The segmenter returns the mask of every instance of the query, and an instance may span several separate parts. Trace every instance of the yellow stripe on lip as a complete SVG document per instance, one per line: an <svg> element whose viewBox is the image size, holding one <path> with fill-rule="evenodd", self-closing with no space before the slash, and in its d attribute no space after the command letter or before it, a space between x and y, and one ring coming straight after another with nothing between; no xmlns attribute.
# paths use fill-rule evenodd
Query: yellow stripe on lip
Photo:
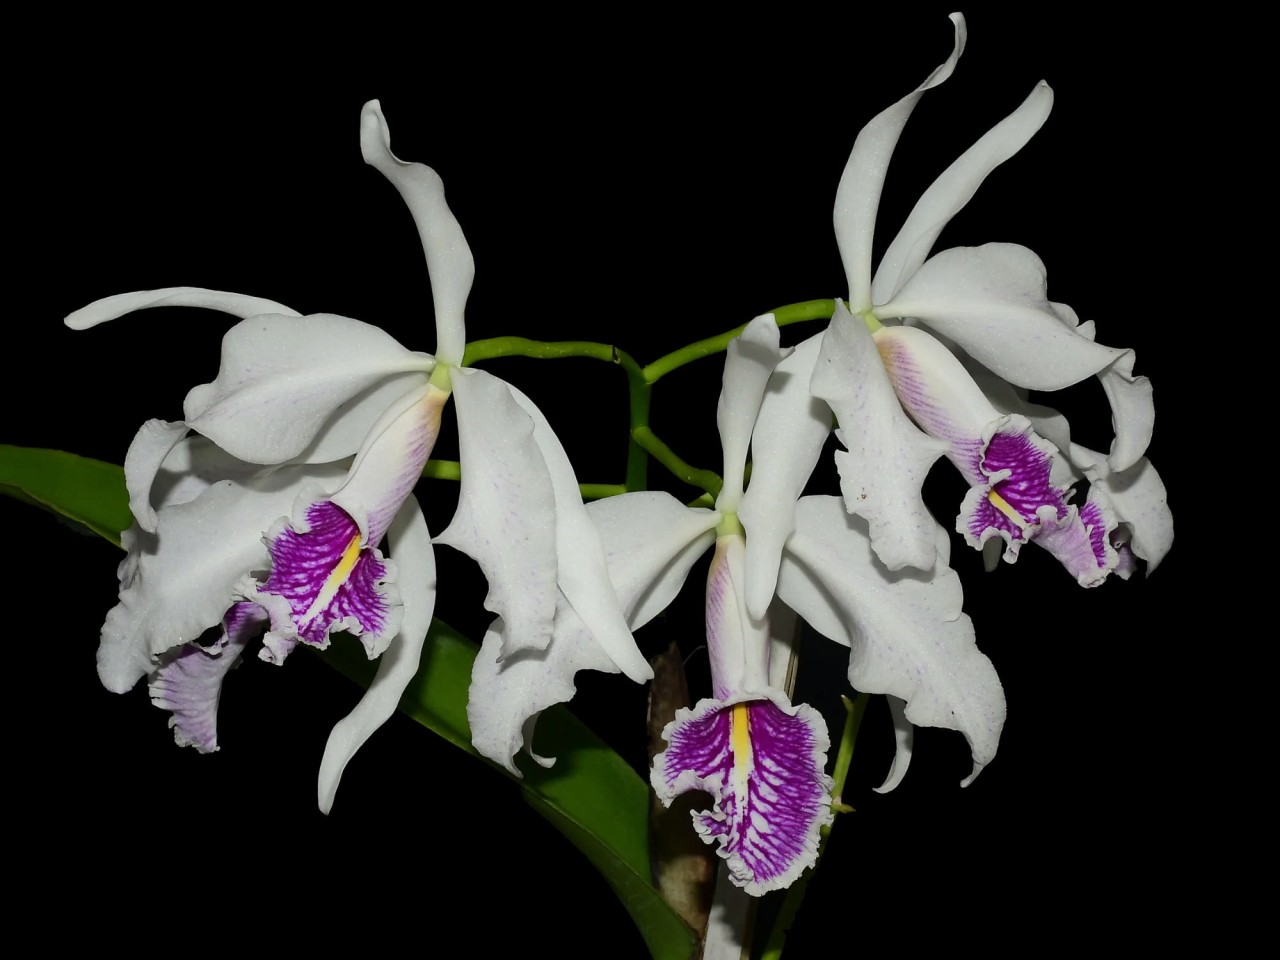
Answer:
<svg viewBox="0 0 1280 960"><path fill-rule="evenodd" d="M338 562L325 581L319 593L301 620L299 626L305 626L317 617L330 603L340 588L346 581L360 557L360 536L357 532L344 550Z"/></svg>
<svg viewBox="0 0 1280 960"><path fill-rule="evenodd" d="M993 490L988 492L989 502L1000 512L1016 525L1020 530L1025 531L1030 525L1005 499Z"/></svg>
<svg viewBox="0 0 1280 960"><path fill-rule="evenodd" d="M744 702L732 706L730 718L730 746L734 756L734 763L732 776L735 791L745 796L746 785L749 773L753 768L753 748L750 736L748 704Z"/></svg>

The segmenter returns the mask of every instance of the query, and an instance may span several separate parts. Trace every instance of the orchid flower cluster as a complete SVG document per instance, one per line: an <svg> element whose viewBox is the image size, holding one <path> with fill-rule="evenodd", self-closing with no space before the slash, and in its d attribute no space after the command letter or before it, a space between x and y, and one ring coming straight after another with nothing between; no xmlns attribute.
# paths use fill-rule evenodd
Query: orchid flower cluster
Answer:
<svg viewBox="0 0 1280 960"><path fill-rule="evenodd" d="M97 663L103 685L123 693L145 678L153 702L168 712L177 742L205 753L218 749L217 714L223 678L259 637L258 657L279 665L301 644L323 650L338 631L356 635L378 670L363 700L334 728L319 767L319 807L328 812L347 761L391 714L416 671L434 611L436 543L472 557L489 583L485 607L495 615L474 665L467 710L475 749L520 777L515 755L530 748L539 712L572 698L578 670L618 673L643 684L653 673L633 634L672 603L700 556L713 551L706 589L706 635L712 671L711 695L674 715L649 780L663 803L694 789L709 796L692 827L718 850L734 883L755 895L788 886L816 859L821 828L833 819L832 781L826 770L831 739L819 711L789 698L769 614L785 605L819 633L849 648L848 683L859 692L889 694L901 736L887 790L907 772L913 724L955 729L967 739L974 765L966 785L994 758L1007 711L999 677L976 640L949 557L953 537L925 508L920 487L935 461L945 457L968 483L953 529L993 564L1033 544L1045 549L1085 588L1160 562L1172 543L1172 522L1159 476L1144 456L1154 425L1150 383L1133 373L1134 352L1102 345L1068 306L1047 300L1045 267L1031 250L1003 242L931 253L939 234L993 169L1024 146L1048 117L1053 93L1043 83L940 175L919 199L873 271L871 251L880 190L899 134L920 97L950 77L965 46L964 20L956 15L953 51L922 85L871 120L858 135L835 195L835 232L849 287L824 330L787 349L773 312L752 319L727 347L716 419L722 444L722 483L709 505L688 506L663 491L633 490L585 503L572 465L546 416L514 385L465 363L464 308L475 272L471 252L433 169L397 159L377 100L362 109L361 154L399 191L419 231L435 301L436 353L411 352L375 326L332 314L307 315L252 296L185 287L118 295L84 306L65 321L80 330L143 308L187 306L217 309L240 319L226 334L217 378L189 391L180 420L144 423L126 454L125 474L134 526L124 534L119 604L105 617ZM460 452L459 504L450 525L432 538L413 494L453 399ZM1115 440L1105 453L1075 444L1064 416L1027 400L1027 390L1055 391L1096 375L1111 403ZM834 429L841 496L802 495Z"/></svg>

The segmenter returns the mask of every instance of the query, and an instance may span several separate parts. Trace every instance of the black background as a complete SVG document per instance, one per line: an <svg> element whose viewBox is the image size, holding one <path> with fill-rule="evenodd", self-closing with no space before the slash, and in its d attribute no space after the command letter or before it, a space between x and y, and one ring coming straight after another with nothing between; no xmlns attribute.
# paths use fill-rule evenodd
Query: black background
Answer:
<svg viewBox="0 0 1280 960"><path fill-rule="evenodd" d="M430 292L413 225L392 188L360 159L356 125L363 100L381 97L398 156L435 166L476 256L477 278L466 316L470 339L505 334L612 341L644 361L785 303L846 293L830 223L835 187L859 126L921 81L951 49L945 14L916 12L805 23L517 23L425 31L415 54L398 50L405 24L352 24L345 48L297 38L287 47L187 33L163 45L99 44L49 65L61 80L17 112L22 292L5 384L4 442L60 447L118 463L143 419L179 417L186 389L213 377L227 317L196 311L148 311L81 334L60 326L69 311L113 292L186 284L233 290L382 325L412 349L433 349ZM896 150L880 212L879 253L925 185L1044 78L1058 93L1053 116L1029 146L994 174L944 234L939 247L999 240L1027 244L1048 264L1051 296L1097 322L1099 341L1137 349L1139 371L1155 381L1158 422L1150 453L1169 486L1180 538L1157 575L1085 592L1039 550L989 576L958 538L952 550L980 641L1004 681L1010 712L997 760L965 791L968 751L958 733L920 730L911 774L893 795L873 795L892 754L886 709L873 701L846 797L859 812L840 821L795 933L793 956L901 935L924 915L939 922L912 935L979 936L1015 948L1014 914L1069 934L1114 915L1134 925L1131 891L1156 887L1196 841L1159 812L1199 802L1185 781L1207 710L1194 685L1199 614L1187 592L1201 560L1191 545L1192 465L1179 426L1197 403L1186 310L1197 267L1187 235L1207 204L1184 141L1197 116L1167 59L1189 28L1086 17L1000 19L971 12L969 45L953 79L923 98ZM479 952L547 941L567 957L644 955L629 919L582 856L521 802L515 786L398 716L350 763L331 817L315 811L315 774L327 734L359 693L315 657L296 655L279 671L253 659L231 676L222 699L218 755L179 750L142 689L117 697L97 686L93 654L102 617L115 600L115 547L77 534L21 504L2 503L13 559L10 682L19 706L10 738L37 854L26 869L36 895L76 888L86 910L117 918L124 929L233 935L234 914L281 916L277 934L295 944L362 942L420 928L428 946L452 929ZM593 362L508 360L491 366L541 403L586 481L620 482L625 453L625 387L620 373ZM671 377L655 390L654 428L688 459L719 469L713 414L721 361L708 359ZM573 710L643 766L645 691L620 677L586 676ZM441 547L439 615L478 638L486 622L475 565ZM637 636L647 655L678 640L702 690L700 565L676 609ZM1057 397L1081 441L1106 448L1110 428L1100 388L1092 381ZM805 649L815 696L830 711L837 691L814 682L842 671L838 648L811 636ZM418 490L433 530L443 529L457 497L451 483L425 481ZM948 527L963 488L940 464L926 489ZM654 482L687 499L695 495L653 467ZM449 414L437 456L457 455ZM615 425L600 434L587 428L597 411ZM830 470L813 489L836 492Z"/></svg>

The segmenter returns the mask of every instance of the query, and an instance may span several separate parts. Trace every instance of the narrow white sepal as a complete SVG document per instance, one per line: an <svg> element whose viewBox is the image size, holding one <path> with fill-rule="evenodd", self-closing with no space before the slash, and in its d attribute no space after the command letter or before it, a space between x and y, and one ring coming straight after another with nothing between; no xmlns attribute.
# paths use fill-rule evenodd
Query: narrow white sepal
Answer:
<svg viewBox="0 0 1280 960"><path fill-rule="evenodd" d="M781 359L791 352L779 347L779 331L773 313L755 317L728 346L717 409L717 421L724 457L724 483L716 504L722 511L736 511L743 495L743 481L747 452L768 381Z"/></svg>
<svg viewBox="0 0 1280 960"><path fill-rule="evenodd" d="M458 221L446 203L442 180L434 170L420 163L400 161L391 151L389 130L377 99L365 104L361 114L361 150L365 162L374 167L392 183L408 206L418 230L426 259L434 303L437 329L437 355L443 363L454 367L461 363L465 346L464 308L474 279L474 259Z"/></svg>
<svg viewBox="0 0 1280 960"><path fill-rule="evenodd" d="M1018 108L985 134L942 173L921 196L878 264L872 284L871 293L873 303L884 303L895 297L906 281L924 262L942 230L957 213L965 207L985 179L995 168L1018 152L1041 127L1049 115L1053 102L1053 92L1042 80Z"/></svg>
<svg viewBox="0 0 1280 960"><path fill-rule="evenodd" d="M764 616L773 597L783 545L794 529L794 508L821 454L823 445L832 427L832 414L826 403L810 394L810 383L824 336L818 333L797 346L790 356L780 362L769 380L752 433L751 442L753 468L750 483L737 512L746 532L745 589L749 613L755 618Z"/></svg>
<svg viewBox="0 0 1280 960"><path fill-rule="evenodd" d="M351 757L394 712L408 684L417 672L424 643L431 623L436 593L436 571L430 535L416 500L411 494L403 503L388 532L391 552L398 567L402 587L403 615L398 633L381 655L375 677L356 707L334 727L325 748L318 779L318 802L321 813L329 813L342 775Z"/></svg>
<svg viewBox="0 0 1280 960"><path fill-rule="evenodd" d="M242 319L263 314L274 314L298 317L302 315L284 305L265 299L233 293L194 287L173 287L133 292L103 298L85 306L67 316L63 322L72 329L83 330L139 310L161 307L186 307L207 309L227 313Z"/></svg>
<svg viewBox="0 0 1280 960"><path fill-rule="evenodd" d="M872 306L871 268L872 242L878 205L889 161L906 122L924 91L940 84L950 77L963 51L967 34L963 15L951 14L955 35L953 49L949 57L931 73L919 87L869 121L859 133L838 186L834 211L835 232L848 283L850 305L859 314Z"/></svg>

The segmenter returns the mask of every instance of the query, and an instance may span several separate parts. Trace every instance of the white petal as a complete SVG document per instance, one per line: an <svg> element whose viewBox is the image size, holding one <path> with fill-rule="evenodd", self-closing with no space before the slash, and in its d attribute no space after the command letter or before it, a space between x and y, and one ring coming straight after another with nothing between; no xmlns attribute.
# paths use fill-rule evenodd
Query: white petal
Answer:
<svg viewBox="0 0 1280 960"><path fill-rule="evenodd" d="M893 570L909 566L927 570L934 561L934 521L921 499L921 487L931 465L945 450L947 445L922 433L904 413L895 394L874 341L862 321L853 319L840 303L826 333L811 384L812 393L829 404L841 426L835 434L848 451L835 454L846 508L870 521L873 544L880 559Z"/></svg>
<svg viewBox="0 0 1280 960"><path fill-rule="evenodd" d="M779 346L779 331L773 314L766 314L753 319L739 336L728 346L717 412L717 420L724 456L724 485L717 501L717 508L727 511L735 511L742 497L744 472L747 453L757 416L768 381L778 363L790 351L782 351Z"/></svg>
<svg viewBox="0 0 1280 960"><path fill-rule="evenodd" d="M852 640L849 681L859 691L891 694L907 701L906 718L914 724L960 730L969 742L976 773L994 757L1006 713L1002 686L989 659L977 649L971 620L961 611L963 598L958 576L948 567L949 548L946 533L935 525L937 562L931 575L915 571L889 572L873 555L865 522L845 515L837 498L805 497L797 507L797 531L788 544L779 576L779 597L819 630L838 622L835 638Z"/></svg>
<svg viewBox="0 0 1280 960"><path fill-rule="evenodd" d="M610 579L602 543L583 502L574 470L560 442L537 406L519 390L508 385L512 395L534 422L534 437L543 457L551 480L555 502L555 553L558 587L596 639L623 672L632 680L642 683L652 678L652 669L637 647Z"/></svg>
<svg viewBox="0 0 1280 960"><path fill-rule="evenodd" d="M753 617L763 618L773 596L783 545L794 529L794 506L816 464L832 425L832 415L825 403L811 395L809 387L823 339L820 333L799 344L791 355L779 363L768 383L752 435L752 477L737 513L747 534L745 569L748 609Z"/></svg>
<svg viewBox="0 0 1280 960"><path fill-rule="evenodd" d="M125 457L124 470L126 487L129 494L129 507L139 526L145 531L154 533L156 529L156 515L151 499L153 483L162 464L176 445L187 435L189 428L181 421L173 422L153 419L144 423L135 436Z"/></svg>
<svg viewBox="0 0 1280 960"><path fill-rule="evenodd" d="M402 162L390 151L390 134L378 100L365 103L361 116L361 149L365 162L375 167L393 184L409 208L418 230L426 258L434 302L437 327L437 356L443 362L454 367L461 362L465 346L464 307L474 279L474 260L459 224L447 205L442 181L436 172L423 164Z"/></svg>
<svg viewBox="0 0 1280 960"><path fill-rule="evenodd" d="M157 513L156 535L136 537L119 601L105 619L98 655L98 673L105 687L121 693L154 668L154 656L181 644L198 640L205 630L217 624L236 598L236 584L251 571L260 571L268 567L268 554L261 537L278 518L289 513L295 499L305 487L335 485L344 472L340 467L316 465L265 470L248 482L218 481L190 501L164 506Z"/></svg>
<svg viewBox="0 0 1280 960"><path fill-rule="evenodd" d="M835 202L834 221L837 240L848 281L850 306L857 314L872 306L871 289L872 241L877 210L888 164L902 130L923 92L945 81L951 74L963 51L966 39L965 21L961 14L951 14L956 33L952 53L917 89L872 119L860 131L839 183Z"/></svg>
<svg viewBox="0 0 1280 960"><path fill-rule="evenodd" d="M1133 465L1149 443L1154 416L1149 381L1133 375L1134 351L1103 346L1071 329L1046 295L1047 284L1044 266L1032 250L1012 244L988 244L981 247L948 249L931 258L909 279L897 299L876 309L881 317L915 317L949 338L989 369L1016 386L1040 390L1059 390L1094 374L1099 375L1112 405L1116 437L1111 456L1113 470Z"/></svg>
<svg viewBox="0 0 1280 960"><path fill-rule="evenodd" d="M506 621L503 657L524 650L542 650L550 639L557 598L556 499L547 463L534 436L535 420L519 405L508 384L479 369L458 369L452 378L458 422L461 471L459 506L449 526L435 540L464 552L479 564L490 586L484 605Z"/></svg>
<svg viewBox="0 0 1280 960"><path fill-rule="evenodd" d="M193 307L225 312L243 319L264 314L272 314L298 317L299 313L288 307L269 300L238 294L195 287L172 287L116 295L97 300L67 316L63 322L72 329L83 330L138 310L159 307Z"/></svg>
<svg viewBox="0 0 1280 960"><path fill-rule="evenodd" d="M1172 546L1174 530L1172 514L1168 506L1166 488L1154 466L1144 457L1125 471L1111 472L1101 454L1073 444L1070 449L1071 458L1084 472L1091 482L1090 496L1099 498L1114 514L1119 521L1128 525L1132 533L1130 545L1136 555L1148 563L1148 574L1157 567Z"/></svg>
<svg viewBox="0 0 1280 960"><path fill-rule="evenodd" d="M1053 91L1042 81L1016 110L990 130L943 172L922 195L880 260L872 285L872 303L883 303L895 297L906 281L924 262L943 228L968 203L984 180L995 168L1018 152L1040 128L1048 117L1053 101Z"/></svg>
<svg viewBox="0 0 1280 960"><path fill-rule="evenodd" d="M407 392L411 384L423 382L435 363L431 357L407 350L381 329L349 318L321 314L300 318L266 314L240 322L225 334L218 378L189 391L184 407L186 423L238 458L257 463L280 463L303 456L311 462L327 462L354 454L373 424L393 400Z"/></svg>
<svg viewBox="0 0 1280 960"><path fill-rule="evenodd" d="M568 602L562 599L556 611L553 640L544 651L528 651L500 660L505 626L499 618L488 631L473 672L468 711L474 746L480 753L520 775L512 759L526 741L527 722L540 711L574 696L574 675L583 668L612 673L619 670ZM638 492L590 503L586 508L602 539L609 575L632 628L636 630L668 605L684 582L691 566L712 541L719 514L686 508L667 493Z"/></svg>
<svg viewBox="0 0 1280 960"><path fill-rule="evenodd" d="M767 620L751 617L747 609L743 586L745 582L744 561L744 539L740 534L719 536L708 577L706 599L706 627L714 696L717 700L726 701L747 696L770 696L773 689L768 679L772 644Z"/></svg>
<svg viewBox="0 0 1280 960"><path fill-rule="evenodd" d="M432 618L436 592L436 571L430 535L416 500L410 494L389 529L391 553L399 568L404 611L399 632L380 658L376 674L368 689L353 711L335 726L327 742L318 778L318 799L320 811L329 813L341 776L349 760L360 747L394 712L408 684L418 670L422 649Z"/></svg>

